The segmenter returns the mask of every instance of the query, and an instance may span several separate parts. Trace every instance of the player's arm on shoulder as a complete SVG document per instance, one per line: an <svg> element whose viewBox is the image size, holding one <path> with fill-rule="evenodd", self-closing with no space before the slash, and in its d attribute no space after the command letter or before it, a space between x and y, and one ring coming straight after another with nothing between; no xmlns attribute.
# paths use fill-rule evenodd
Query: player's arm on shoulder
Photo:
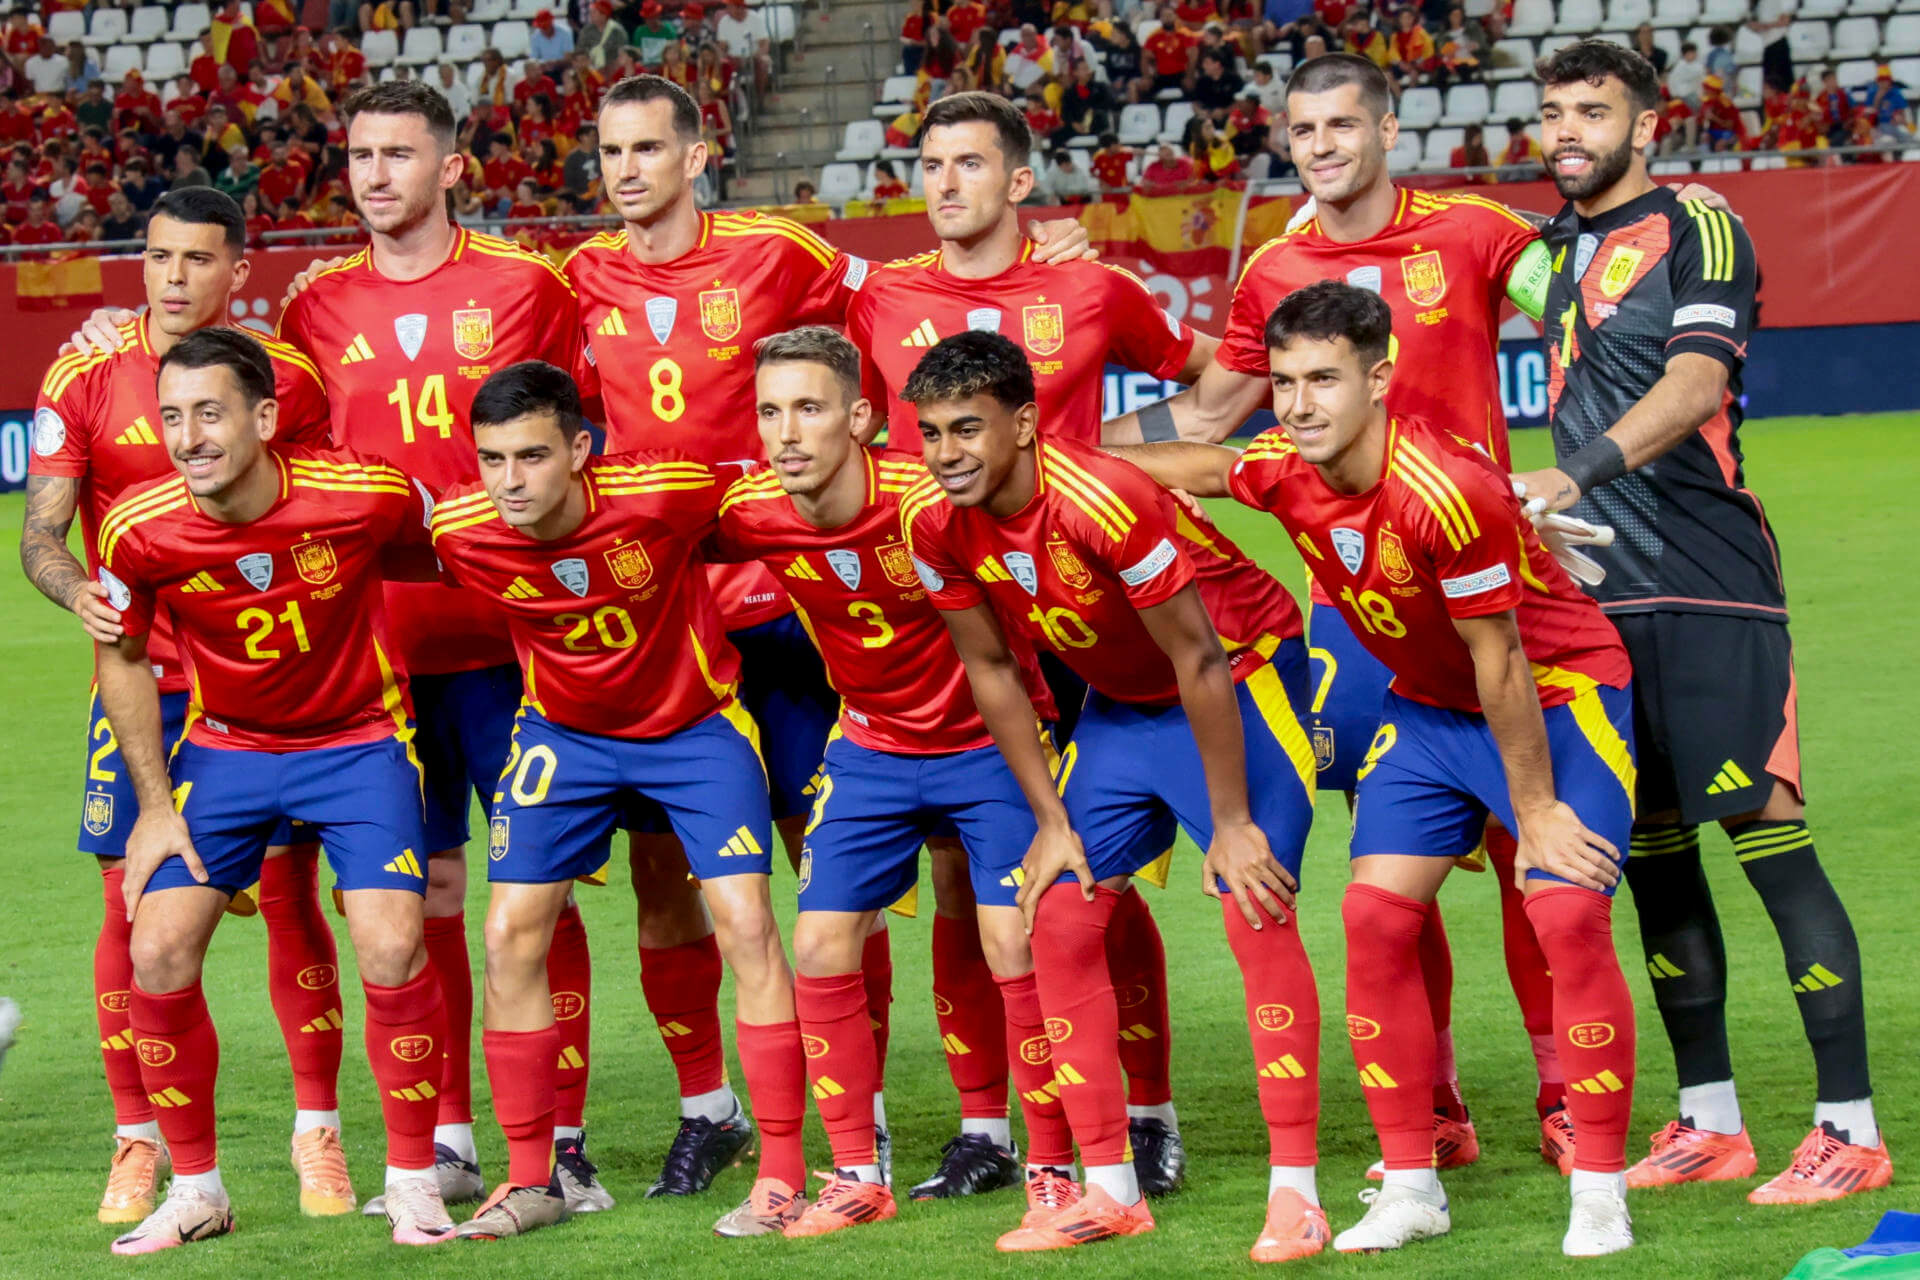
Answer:
<svg viewBox="0 0 1920 1280"><path fill-rule="evenodd" d="M1227 497L1232 469L1239 456L1239 451L1228 446L1184 441L1171 442L1125 445L1105 444L1104 451L1137 467L1157 483L1168 489L1181 490L1196 497Z"/></svg>
<svg viewBox="0 0 1920 1280"><path fill-rule="evenodd" d="M119 612L108 602L106 588L93 580L68 545L68 536L77 508L81 480L73 477L29 474L26 485L26 508L20 542L20 560L26 576L46 598L77 615L89 636L97 642L114 643L122 634Z"/></svg>
<svg viewBox="0 0 1920 1280"><path fill-rule="evenodd" d="M1181 440L1214 443L1227 439L1263 406L1269 392L1265 377L1234 371L1221 362L1216 352L1188 389L1172 397L1102 423L1102 443L1127 444Z"/></svg>
<svg viewBox="0 0 1920 1280"><path fill-rule="evenodd" d="M59 354L63 355L74 353L85 355L105 353L118 347L120 340L119 327L138 317L139 312L122 307L99 307L90 312L79 328L71 334Z"/></svg>

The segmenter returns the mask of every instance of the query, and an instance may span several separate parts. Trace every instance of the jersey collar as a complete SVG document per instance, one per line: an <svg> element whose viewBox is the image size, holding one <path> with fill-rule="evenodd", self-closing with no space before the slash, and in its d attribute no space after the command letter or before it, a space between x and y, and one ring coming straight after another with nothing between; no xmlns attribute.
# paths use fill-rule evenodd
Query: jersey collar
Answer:
<svg viewBox="0 0 1920 1280"><path fill-rule="evenodd" d="M1031 261L1035 246L1033 240L1023 230L1021 237L1021 248L1014 264L1004 271L992 276L966 282L972 284L977 284L984 280L996 279L1018 266ZM945 249L938 250L932 269L943 276L951 277L952 273L947 269L945 261Z"/></svg>

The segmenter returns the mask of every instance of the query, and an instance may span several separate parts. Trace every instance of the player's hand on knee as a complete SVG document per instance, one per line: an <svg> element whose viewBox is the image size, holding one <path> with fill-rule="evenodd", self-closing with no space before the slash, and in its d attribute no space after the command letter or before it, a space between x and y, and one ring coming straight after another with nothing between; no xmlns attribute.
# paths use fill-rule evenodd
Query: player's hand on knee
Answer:
<svg viewBox="0 0 1920 1280"><path fill-rule="evenodd" d="M143 811L129 834L125 851L123 878L123 892L128 920L132 920L147 884L159 867L171 857L180 856L197 882L204 884L210 879L192 842L184 819L169 806L158 812Z"/></svg>
<svg viewBox="0 0 1920 1280"><path fill-rule="evenodd" d="M108 589L98 581L89 580L80 587L69 602L69 608L80 621L88 636L96 642L107 645L117 644L123 634L119 611L113 608L108 601Z"/></svg>
<svg viewBox="0 0 1920 1280"><path fill-rule="evenodd" d="M292 278L282 298L283 309L308 288L314 276L326 270L339 265L345 261L344 257L337 256L332 258L314 261Z"/></svg>
<svg viewBox="0 0 1920 1280"><path fill-rule="evenodd" d="M1294 907L1297 882L1275 859L1263 831L1250 822L1239 826L1218 828L1202 864L1203 892L1218 899L1220 881L1225 883L1244 919L1252 930L1262 929L1261 912L1278 924L1287 922L1287 911Z"/></svg>
<svg viewBox="0 0 1920 1280"><path fill-rule="evenodd" d="M1098 251L1090 248L1090 237L1085 227L1076 219L1065 218L1034 222L1028 226L1028 234L1036 247L1031 260L1037 263L1050 264L1079 259L1094 260L1099 257Z"/></svg>
<svg viewBox="0 0 1920 1280"><path fill-rule="evenodd" d="M1515 883L1524 893L1527 872L1537 869L1584 888L1603 893L1615 885L1620 875L1618 849L1603 837L1585 827L1573 810L1563 802L1555 801L1550 807L1519 821L1518 850L1515 861Z"/></svg>
<svg viewBox="0 0 1920 1280"><path fill-rule="evenodd" d="M59 354L64 355L72 353L91 355L113 350L119 345L118 327L137 317L137 312L124 308L101 307L91 312L78 330L71 334Z"/></svg>
<svg viewBox="0 0 1920 1280"><path fill-rule="evenodd" d="M1042 827L1036 835L1022 863L1022 883L1016 901L1021 911L1026 932L1031 934L1039 900L1063 873L1071 872L1079 882L1083 900L1093 900L1097 883L1086 857L1081 839L1069 826L1051 828Z"/></svg>

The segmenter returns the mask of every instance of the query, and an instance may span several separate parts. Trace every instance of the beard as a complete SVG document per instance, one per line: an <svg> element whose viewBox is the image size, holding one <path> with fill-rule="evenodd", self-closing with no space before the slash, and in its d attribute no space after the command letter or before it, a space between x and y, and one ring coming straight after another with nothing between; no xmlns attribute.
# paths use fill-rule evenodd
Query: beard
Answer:
<svg viewBox="0 0 1920 1280"><path fill-rule="evenodd" d="M1587 155L1591 161L1588 170L1582 174L1562 175L1555 169L1553 179L1558 193L1565 199L1575 201L1587 200L1616 184L1628 174L1634 152L1630 137L1620 147L1608 153L1597 154L1581 149L1575 154Z"/></svg>

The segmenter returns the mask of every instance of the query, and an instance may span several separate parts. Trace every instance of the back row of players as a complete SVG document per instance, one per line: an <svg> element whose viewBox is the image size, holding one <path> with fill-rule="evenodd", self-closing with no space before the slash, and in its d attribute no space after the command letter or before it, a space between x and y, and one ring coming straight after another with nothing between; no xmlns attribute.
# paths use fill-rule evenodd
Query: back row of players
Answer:
<svg viewBox="0 0 1920 1280"><path fill-rule="evenodd" d="M582 1149L590 978L571 882L603 876L613 827L630 830L646 993L681 1076L683 1124L654 1193L697 1191L754 1133L720 1072L717 951L737 973L737 1042L760 1139L760 1176L721 1234L815 1234L893 1215L879 1090L889 979L880 910L911 892L919 845L936 849L936 1007L963 1101L962 1133L917 1198L1025 1182L1030 1211L1003 1249L1055 1248L1152 1227L1142 1194L1178 1180L1182 1160L1167 1081L1164 956L1131 876L1161 861L1177 819L1201 845L1243 975L1274 1174L1258 1258L1318 1253L1330 1236L1313 1181L1319 1006L1290 912L1315 779L1368 742L1347 918L1356 967L1404 978L1349 993L1349 1028L1384 1154L1385 1191L1338 1248L1388 1248L1448 1226L1434 1165L1469 1162L1478 1149L1453 1077L1438 880L1493 812L1508 831L1510 965L1540 1060L1546 1153L1576 1175L1568 1252L1607 1253L1631 1243L1621 1175L1633 1062L1632 1008L1609 942L1607 900L1631 819L1633 717L1621 642L1535 540L1499 473L1453 437L1506 457L1490 352L1499 299L1536 232L1497 204L1399 193L1384 180L1385 86L1349 59L1327 59L1290 86L1294 135L1327 223L1385 198L1410 308L1387 418L1389 309L1376 292L1291 285L1332 273L1307 251L1338 243L1318 224L1274 243L1248 269L1222 351L1159 313L1137 280L1092 262L1031 263L1013 212L1028 183L1022 122L990 98L965 95L931 112L922 146L940 252L873 270L785 222L696 212L697 122L679 91L646 77L616 85L600 115L602 156L625 231L589 242L564 271L445 220L452 123L431 91L383 85L349 106L354 182L374 246L315 276L284 317L272 364L216 323L245 264L210 200L171 196L148 252L150 311L108 352L56 364L36 432L36 487L28 533L63 532L81 495L104 589L30 539L29 572L103 641L86 825L107 857L140 807L95 969L130 954L130 998L101 999L103 1046L135 1069L104 1217L146 1218L114 1248L139 1253L230 1229L212 1138L216 1045L199 990L199 957L223 906L253 889L269 922L274 994L301 1085L293 1151L308 1212L352 1210L329 1068L299 1055L341 1022L309 833L272 833L282 816L313 823L335 866L368 997L368 1046L390 1131L385 1211L402 1243L447 1238L446 1201L481 1192L465 1098L471 989L459 912L467 785L494 802L484 1047L511 1169L461 1235L503 1236L611 1203ZM1350 621L1346 632L1399 674L1385 724L1351 641L1310 698L1299 614L1278 584L1126 466L1093 449L1105 361L1201 382L1161 416L1107 426L1152 437L1217 394L1221 369L1271 381L1283 428L1245 455L1161 445L1125 452L1156 478L1277 510ZM793 979L770 912L770 815L803 851ZM180 621L196 694L169 779L164 725L167 615ZM1059 761L1032 725L1059 717L1029 644L1092 686ZM807 1079L833 1142L836 1178L809 1203L799 1139ZM1460 371L1424 354L1439 331L1488 351L1464 419ZM863 447L885 412L921 425L928 465ZM1632 71L1603 63L1549 83L1603 88L1631 129ZM1751 291L1751 254L1731 220L1715 214L1734 288ZM575 377L608 422L610 457L590 458ZM1006 1117L1010 1075L1028 1128L1024 1180ZM804 320L840 321L869 356L863 403L855 347ZM324 993L314 1020L283 1010L282 988ZM1343 736L1329 693L1372 697ZM123 486L172 466L182 473L102 511ZM772 465L730 485L726 463L764 450ZM160 1154L154 1107L176 1177L156 1210ZM834 687L802 679L812 632ZM426 825L401 820L424 765ZM351 455L284 446L327 430ZM1290 496L1317 467L1324 510ZM1815 1183L1796 1158L1780 1194Z"/></svg>

